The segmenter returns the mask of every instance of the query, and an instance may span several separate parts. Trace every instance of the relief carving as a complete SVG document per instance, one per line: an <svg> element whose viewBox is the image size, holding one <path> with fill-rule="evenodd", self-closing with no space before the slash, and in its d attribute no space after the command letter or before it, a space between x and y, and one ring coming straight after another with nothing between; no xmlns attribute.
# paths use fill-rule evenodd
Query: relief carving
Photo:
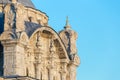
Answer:
<svg viewBox="0 0 120 80"><path fill-rule="evenodd" d="M76 42L77 36L76 32L75 32L72 30L67 29L69 30L65 30L63 31L59 33L61 34L59 34L62 39L64 44L66 48L68 53L69 53L70 59L73 60L75 55L77 54Z"/></svg>
<svg viewBox="0 0 120 80"><path fill-rule="evenodd" d="M10 40L18 38L17 37L13 32L7 31L9 32L3 32L0 36L0 40Z"/></svg>
<svg viewBox="0 0 120 80"><path fill-rule="evenodd" d="M61 76L61 80L66 80L67 76L67 63L62 62L61 65L60 70Z"/></svg>
<svg viewBox="0 0 120 80"><path fill-rule="evenodd" d="M10 30L13 29L17 28L16 27L16 23L15 25L16 21L16 9L17 11L16 6L15 4L11 4L10 6L10 10L8 11L7 15L6 15L8 20L7 24L10 26Z"/></svg>
<svg viewBox="0 0 120 80"><path fill-rule="evenodd" d="M43 59L43 55L41 41L41 32L37 32L37 36L36 47L34 55L35 61L34 63L35 67L35 76L37 79L41 79L42 80L43 64L44 62Z"/></svg>
<svg viewBox="0 0 120 80"><path fill-rule="evenodd" d="M42 45L41 44L42 40L41 42L41 32L38 32L37 34L37 38L36 47L40 49L41 49Z"/></svg>
<svg viewBox="0 0 120 80"><path fill-rule="evenodd" d="M69 73L70 79L71 80L76 80L76 66L74 65L70 65Z"/></svg>
<svg viewBox="0 0 120 80"><path fill-rule="evenodd" d="M68 30L63 31L63 33L60 33L61 40L59 37L56 32L52 31L52 29L47 27L43 27L36 31L36 33L32 34L33 36L29 38L28 38L27 34L23 34L23 36L20 32L20 40L17 40L21 43L22 42L26 42L26 45L22 47L24 47L24 49L17 48L19 49L16 49L20 52L25 50L22 55L18 55L21 54L17 52L18 60L19 63L23 61L20 61L19 60L23 60L24 63L24 59L25 61L25 64L21 66L25 66L26 69L24 69L26 75L24 76L28 76L33 77L39 80L75 80L76 72L76 68L79 64L80 63L79 58L76 53L77 53L76 47L75 43L76 43L77 34L74 31ZM7 17L8 19L7 24L9 25L9 29L15 29L16 27L16 20L15 18L20 16L25 12L21 10L20 11L19 13L20 6L19 9L14 5L12 4L11 8L8 12ZM7 40L7 39L11 39L12 40L16 38L16 34L10 33L10 35L8 35L7 30L3 37L1 38ZM68 69L68 65L70 65L70 64L74 66L71 67L71 65L69 70ZM9 72L11 71L6 72L5 70L6 74L13 74ZM18 58L21 56L26 58L25 59L22 58ZM17 18L19 24L19 20L23 18L19 18L18 20ZM18 10L17 14L16 16L16 10ZM69 79L67 79L67 77L68 75L69 77ZM8 36L7 37L3 38L4 36ZM21 71L20 71L21 74L23 72ZM9 50L11 49L8 49L5 51ZM28 42L30 43L27 44L27 42ZM73 65L74 63L76 65ZM7 70L9 68L5 69ZM38 22L40 22L39 20ZM62 42L63 40L63 44ZM18 45L17 43L16 45ZM68 55L67 53L68 51ZM19 71L17 72L19 73ZM68 74L69 71L69 75ZM15 68L15 65L14 66Z"/></svg>
<svg viewBox="0 0 120 80"><path fill-rule="evenodd" d="M77 54L76 56L75 54L74 61L74 62L76 65L77 67L80 63L80 59Z"/></svg>
<svg viewBox="0 0 120 80"><path fill-rule="evenodd" d="M16 23L17 25L16 26L17 32L25 30L24 22L25 18L25 13L26 15L24 6L18 3L16 3L17 8L16 11Z"/></svg>
<svg viewBox="0 0 120 80"><path fill-rule="evenodd" d="M50 49L49 47L50 52L49 57L49 62L48 60L49 66L48 65L49 69L52 69L56 66L54 66L56 55L55 51L56 51L54 44L54 40L52 39L51 38L50 45Z"/></svg>

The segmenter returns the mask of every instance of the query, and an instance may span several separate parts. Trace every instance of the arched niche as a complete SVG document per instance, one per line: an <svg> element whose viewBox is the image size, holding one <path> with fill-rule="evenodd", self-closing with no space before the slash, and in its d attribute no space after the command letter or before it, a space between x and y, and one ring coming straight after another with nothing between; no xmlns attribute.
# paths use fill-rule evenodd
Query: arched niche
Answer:
<svg viewBox="0 0 120 80"><path fill-rule="evenodd" d="M29 45L31 48L33 52L32 53L33 55L31 60L33 60L34 69L33 72L35 73L35 77L38 79L41 79L41 77L37 75L41 75L43 80L47 78L60 78L61 74L60 73L61 70L64 69L62 70L66 69L65 65L63 65L69 63L69 58L65 47L62 41L57 33L58 32L55 32L52 28L48 27L41 27L35 31L31 36L29 39Z"/></svg>
<svg viewBox="0 0 120 80"><path fill-rule="evenodd" d="M19 42L24 43L22 44L27 45L29 41L27 34L24 32L22 32L19 37Z"/></svg>
<svg viewBox="0 0 120 80"><path fill-rule="evenodd" d="M30 45L32 45L35 49L36 45L37 37L37 33L40 32L41 36L40 34L41 38L41 44L45 45L44 46L45 49L46 47L46 50L50 50L49 49L50 44L49 46L51 39L53 39L55 47L57 48L57 53L58 53L60 58L63 59L67 59L69 62L69 58L64 44L56 31L49 27L40 27L42 28L38 28L32 35L29 40ZM46 43L45 41L46 39Z"/></svg>

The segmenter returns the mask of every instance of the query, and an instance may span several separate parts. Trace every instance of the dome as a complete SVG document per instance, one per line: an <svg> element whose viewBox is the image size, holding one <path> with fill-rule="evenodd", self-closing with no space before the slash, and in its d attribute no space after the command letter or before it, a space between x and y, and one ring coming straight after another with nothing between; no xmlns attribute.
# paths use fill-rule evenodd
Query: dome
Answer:
<svg viewBox="0 0 120 80"><path fill-rule="evenodd" d="M19 0L17 1L27 7L35 8L31 0ZM11 3L11 0L0 0L0 4L4 4Z"/></svg>

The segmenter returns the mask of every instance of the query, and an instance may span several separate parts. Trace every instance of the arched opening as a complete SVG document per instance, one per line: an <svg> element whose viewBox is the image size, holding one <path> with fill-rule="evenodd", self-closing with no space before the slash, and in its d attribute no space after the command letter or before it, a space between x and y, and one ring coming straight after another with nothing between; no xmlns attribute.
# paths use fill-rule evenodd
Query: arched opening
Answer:
<svg viewBox="0 0 120 80"><path fill-rule="evenodd" d="M66 38L68 39L68 43L66 49L67 47L67 52L70 53L71 52L70 49L70 34L67 32L65 32Z"/></svg>
<svg viewBox="0 0 120 80"><path fill-rule="evenodd" d="M0 76L3 76L3 64L4 60L3 55L3 47L0 41Z"/></svg>

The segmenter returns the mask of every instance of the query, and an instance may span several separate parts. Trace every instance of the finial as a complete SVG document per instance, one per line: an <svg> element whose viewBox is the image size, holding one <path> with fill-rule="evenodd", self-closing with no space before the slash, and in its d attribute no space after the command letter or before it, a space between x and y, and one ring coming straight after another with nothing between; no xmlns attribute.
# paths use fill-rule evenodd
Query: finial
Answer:
<svg viewBox="0 0 120 80"><path fill-rule="evenodd" d="M68 16L66 18L66 24L64 28L67 29L69 29L70 28Z"/></svg>
<svg viewBox="0 0 120 80"><path fill-rule="evenodd" d="M66 26L70 25L69 24L68 15L66 18Z"/></svg>

